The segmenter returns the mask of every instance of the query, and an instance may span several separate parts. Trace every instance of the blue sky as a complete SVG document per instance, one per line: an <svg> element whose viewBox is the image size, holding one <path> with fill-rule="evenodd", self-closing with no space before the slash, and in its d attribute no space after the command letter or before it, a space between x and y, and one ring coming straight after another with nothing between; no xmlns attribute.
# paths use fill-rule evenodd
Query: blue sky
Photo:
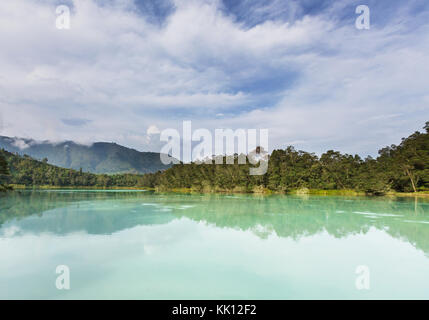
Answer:
<svg viewBox="0 0 429 320"><path fill-rule="evenodd" d="M299 149L320 153L329 149L374 156L381 147L400 142L400 138L421 129L429 117L429 2L425 0L329 1L251 0L109 0L21 0L0 2L0 71L0 135L14 136L54 141L73 140L80 142L111 141L140 150L158 151L161 145L154 129L181 128L183 120L192 120L193 129L238 128L268 128L270 150L292 144ZM72 10L70 31L55 29L55 7L60 4L68 4ZM370 9L371 27L368 31L355 29L356 7L365 3Z"/></svg>

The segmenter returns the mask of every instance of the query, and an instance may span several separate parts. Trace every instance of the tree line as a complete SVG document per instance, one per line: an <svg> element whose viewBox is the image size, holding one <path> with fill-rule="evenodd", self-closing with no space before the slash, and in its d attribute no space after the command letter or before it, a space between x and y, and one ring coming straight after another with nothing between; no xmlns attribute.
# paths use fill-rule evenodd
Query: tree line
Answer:
<svg viewBox="0 0 429 320"><path fill-rule="evenodd" d="M377 158L368 157L364 159L357 155L343 154L337 151L329 150L319 157L313 153L297 150L292 146L272 152L269 158L268 171L263 176L249 176L250 163L237 164L238 155L234 156L235 163L218 165L193 163L189 164L180 163L162 172L141 175L137 174L96 174L58 167L48 164L46 160L38 161L28 156L21 156L2 150L0 154L0 185L13 184L29 186L88 187L149 187L164 190L187 188L203 192L229 191L246 192L257 192L264 190L283 192L305 188L327 190L354 190L372 194L383 194L389 191L406 192L429 191L429 122L426 122L423 133L418 131L403 139L400 144L382 148Z"/></svg>
<svg viewBox="0 0 429 320"><path fill-rule="evenodd" d="M154 186L163 189L190 188L199 191L230 191L253 192L265 189L281 192L286 192L298 189L345 190L354 190L372 194L384 194L389 191L406 192L429 191L429 122L426 122L423 133L418 131L403 139L399 145L393 145L379 150L379 156L375 159L369 156L364 159L357 155L343 154L337 151L330 150L324 153L319 157L313 153L297 150L292 145L283 150L275 150L270 154L267 174L260 176L249 176L249 163L241 165L181 164L176 165L155 177Z"/></svg>
<svg viewBox="0 0 429 320"><path fill-rule="evenodd" d="M145 175L133 174L95 174L81 171L82 169L78 170L68 169L55 166L47 163L47 159L40 161L34 159L26 155L23 156L0 149L0 171L2 166L2 162L8 165L3 167L8 169L0 173L0 185L13 184L27 186L45 186L68 187L100 187L104 188L113 187L142 187L149 184L148 179Z"/></svg>

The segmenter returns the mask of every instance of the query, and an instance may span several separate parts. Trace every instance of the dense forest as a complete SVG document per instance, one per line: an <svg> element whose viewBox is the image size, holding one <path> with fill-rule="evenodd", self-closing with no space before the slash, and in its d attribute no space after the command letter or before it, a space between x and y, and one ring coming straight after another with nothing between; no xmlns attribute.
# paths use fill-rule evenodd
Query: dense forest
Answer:
<svg viewBox="0 0 429 320"><path fill-rule="evenodd" d="M377 158L368 157L364 159L357 155L342 154L337 151L329 150L319 157L313 153L297 150L290 146L283 150L274 150L270 156L267 174L259 176L248 175L251 164L237 164L237 155L233 165L227 164L214 165L208 164L178 164L164 171L142 175L132 174L97 174L87 173L80 170L65 169L48 164L47 161L38 161L26 156L0 151L0 184L35 186L118 187L149 187L165 190L188 188L196 191L209 192L221 191L258 192L269 190L279 192L303 189L336 190L354 190L372 194L384 194L389 191L406 192L429 191L429 122L426 122L423 133L417 131L407 138L403 138L400 144L381 149ZM7 168L4 162L8 163L10 174L6 176Z"/></svg>
<svg viewBox="0 0 429 320"><path fill-rule="evenodd" d="M257 192L263 189L282 192L300 189L343 190L354 190L372 194L384 194L389 191L406 192L429 191L429 122L425 122L424 133L416 132L407 138L403 138L400 144L380 149L378 159L370 157L363 159L357 155L350 155L330 150L319 157L313 153L295 150L291 145L284 150L274 150L269 158L268 172L262 176L249 176L249 170L250 164L242 165L178 164L158 175L153 185L163 189L190 188L201 191L226 191Z"/></svg>
<svg viewBox="0 0 429 320"><path fill-rule="evenodd" d="M8 165L9 174L0 174L0 184L4 185L9 184L28 186L44 186L73 187L100 187L104 188L111 187L130 187L134 186L139 187L146 186L152 183L145 175L133 174L96 174L84 172L80 170L67 169L48 164L46 159L39 161L32 158L27 155L22 156L15 153L11 153L4 150L0 150L0 167L3 159Z"/></svg>
<svg viewBox="0 0 429 320"><path fill-rule="evenodd" d="M6 160L2 155L0 152L0 191L4 191L8 189L6 184L3 182L2 177L9 175L9 171L8 164Z"/></svg>

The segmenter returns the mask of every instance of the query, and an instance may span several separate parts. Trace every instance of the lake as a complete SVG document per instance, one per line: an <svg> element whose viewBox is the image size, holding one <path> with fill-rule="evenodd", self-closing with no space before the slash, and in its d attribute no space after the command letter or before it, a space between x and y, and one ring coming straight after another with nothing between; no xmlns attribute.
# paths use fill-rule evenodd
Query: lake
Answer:
<svg viewBox="0 0 429 320"><path fill-rule="evenodd" d="M0 299L239 299L429 299L429 199L372 197L217 195L158 193L145 191L41 190L37 191L14 191L0 196ZM66 266L69 272L69 290L57 289L57 266Z"/></svg>

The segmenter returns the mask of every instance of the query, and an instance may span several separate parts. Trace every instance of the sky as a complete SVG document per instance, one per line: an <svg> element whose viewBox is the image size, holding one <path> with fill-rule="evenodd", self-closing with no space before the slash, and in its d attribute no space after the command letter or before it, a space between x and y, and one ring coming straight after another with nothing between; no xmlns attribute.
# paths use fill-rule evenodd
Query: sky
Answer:
<svg viewBox="0 0 429 320"><path fill-rule="evenodd" d="M347 0L110 0L16 0L0 2L0 135L54 141L72 140L86 144L98 141L113 142L142 151L159 151L164 143L159 141L159 131L170 128L181 130L183 121L192 120L192 129L205 128L213 132L217 128L269 129L269 150L291 146L319 154L330 149L355 154L375 156L381 147L400 143L401 139L422 128L429 117L429 0L372 0L363 2ZM366 4L370 10L370 29L355 28L356 6ZM57 5L67 5L71 10L70 29L57 29Z"/></svg>

